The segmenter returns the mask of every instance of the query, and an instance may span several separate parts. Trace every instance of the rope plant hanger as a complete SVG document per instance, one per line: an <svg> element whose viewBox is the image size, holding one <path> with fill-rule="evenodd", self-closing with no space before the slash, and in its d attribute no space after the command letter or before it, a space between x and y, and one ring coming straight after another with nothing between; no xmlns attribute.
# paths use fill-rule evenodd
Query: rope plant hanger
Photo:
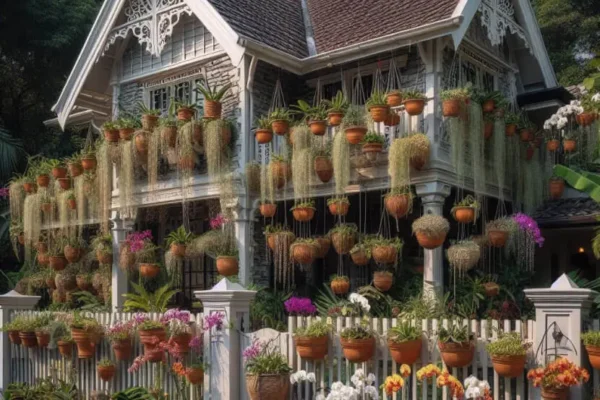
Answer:
<svg viewBox="0 0 600 400"><path fill-rule="evenodd" d="M399 107L402 103L402 78L399 67L397 65L393 52L392 52L389 64L388 78L386 84L386 102L391 107ZM388 139L388 145L390 138L395 138L400 134L402 127L399 108L395 110L391 109L390 112L388 124L392 133Z"/></svg>

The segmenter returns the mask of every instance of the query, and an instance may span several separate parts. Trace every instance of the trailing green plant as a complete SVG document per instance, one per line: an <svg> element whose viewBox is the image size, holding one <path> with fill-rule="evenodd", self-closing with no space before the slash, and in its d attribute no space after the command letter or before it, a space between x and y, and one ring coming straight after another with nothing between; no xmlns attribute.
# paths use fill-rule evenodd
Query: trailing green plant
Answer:
<svg viewBox="0 0 600 400"><path fill-rule="evenodd" d="M136 129L141 127L141 123L137 119L129 118L120 118L116 121L115 122L115 126L119 129Z"/></svg>
<svg viewBox="0 0 600 400"><path fill-rule="evenodd" d="M334 173L335 185L335 191L336 195L343 195L345 192L350 180L350 146L342 132L340 131L333 137L332 154L332 161ZM346 112L343 123L345 127L354 124L365 124L364 117L364 110L361 110L360 118L358 115L357 108L351 106Z"/></svg>
<svg viewBox="0 0 600 400"><path fill-rule="evenodd" d="M371 94L371 96L366 100L366 104L367 109L377 106L387 106L386 96L385 92L377 90L374 90Z"/></svg>
<svg viewBox="0 0 600 400"><path fill-rule="evenodd" d="M403 138L398 138L393 140L390 146L388 157L389 161L388 168L388 174L390 177L390 189L396 189L409 187L410 183L410 137L405 137Z"/></svg>
<svg viewBox="0 0 600 400"><path fill-rule="evenodd" d="M332 326L324 320L313 321L309 326L299 327L294 330L294 337L311 338L326 336L331 332Z"/></svg>
<svg viewBox="0 0 600 400"><path fill-rule="evenodd" d="M389 329L387 335L389 340L394 343L400 343L417 340L421 340L422 332L415 326L411 325L411 323L407 321L400 320L397 326L393 327Z"/></svg>
<svg viewBox="0 0 600 400"><path fill-rule="evenodd" d="M302 208L315 208L315 204L314 200L306 200L308 201L296 202L294 205L290 210L291 211Z"/></svg>
<svg viewBox="0 0 600 400"><path fill-rule="evenodd" d="M175 117L169 116L168 117L160 118L159 123L160 126L163 127L177 127L178 123L178 121Z"/></svg>
<svg viewBox="0 0 600 400"><path fill-rule="evenodd" d="M440 93L440 97L442 101L448 101L452 100L465 101L470 98L470 87L464 87L462 88L457 88L445 90Z"/></svg>
<svg viewBox="0 0 600 400"><path fill-rule="evenodd" d="M184 225L182 225L175 230L170 232L166 239L167 246L171 246L172 244L176 244L185 245L189 244L195 237L193 233L187 231Z"/></svg>
<svg viewBox="0 0 600 400"><path fill-rule="evenodd" d="M284 108L276 108L270 113L268 117L270 121L274 121L278 120L290 122L292 119L290 115L290 111Z"/></svg>
<svg viewBox="0 0 600 400"><path fill-rule="evenodd" d="M108 121L102 124L102 130L106 131L110 131L118 129L118 124L117 126L116 121Z"/></svg>
<svg viewBox="0 0 600 400"><path fill-rule="evenodd" d="M146 105L143 101L139 101L137 104L137 108L138 112L142 115L149 115L158 116L161 114L161 110L156 109L152 109Z"/></svg>
<svg viewBox="0 0 600 400"><path fill-rule="evenodd" d="M477 213L481 207L479 202L472 196L468 195L463 198L463 199L456 203L455 204L452 210L452 214L454 212L455 208L460 207L469 207L475 209L476 214Z"/></svg>
<svg viewBox="0 0 600 400"><path fill-rule="evenodd" d="M213 101L220 102L231 88L233 84L229 83L224 85L219 88L216 84L211 87L207 81L203 79L196 85L195 91L203 95L204 99L209 101Z"/></svg>
<svg viewBox="0 0 600 400"><path fill-rule="evenodd" d="M329 230L328 234L331 238L331 235L336 234L340 234L344 236L356 236L358 233L358 229L356 225L354 224L344 223L346 224L339 224Z"/></svg>
<svg viewBox="0 0 600 400"><path fill-rule="evenodd" d="M299 115L305 122L312 121L319 121L327 119L327 114L326 105L323 103L321 103L316 106L312 106L304 100L298 100L297 104L291 106L290 114Z"/></svg>
<svg viewBox="0 0 600 400"><path fill-rule="evenodd" d="M501 333L498 338L487 344L486 348L489 354L493 356L522 356L526 355L528 346L524 343L520 333L516 332L511 332L509 333Z"/></svg>
<svg viewBox="0 0 600 400"><path fill-rule="evenodd" d="M508 111L504 113L504 120L507 125L511 125L512 124L518 125L520 121L521 118L519 114L514 112Z"/></svg>
<svg viewBox="0 0 600 400"><path fill-rule="evenodd" d="M386 141L385 140L384 136L379 134L379 133L371 131L367 132L362 141L361 144L382 144Z"/></svg>
<svg viewBox="0 0 600 400"><path fill-rule="evenodd" d="M405 100L424 100L426 99L426 95L421 92L421 91L414 89L403 90L403 97Z"/></svg>
<svg viewBox="0 0 600 400"><path fill-rule="evenodd" d="M170 301L175 294L179 291L171 288L169 283L157 289L153 293L146 290L143 285L139 285L133 282L130 282L133 288L133 293L122 294L125 299L124 306L124 311L127 312L141 311L148 312L165 312Z"/></svg>
<svg viewBox="0 0 600 400"><path fill-rule="evenodd" d="M377 237L367 239L367 243L372 248L382 246L390 246L395 248L399 253L402 251L403 243L402 239L398 237L389 238L385 238L382 236L375 236Z"/></svg>
<svg viewBox="0 0 600 400"><path fill-rule="evenodd" d="M450 323L448 328L441 327L437 334L439 342L446 343L464 343L472 340L471 336L469 332L468 326L459 325L458 323Z"/></svg>

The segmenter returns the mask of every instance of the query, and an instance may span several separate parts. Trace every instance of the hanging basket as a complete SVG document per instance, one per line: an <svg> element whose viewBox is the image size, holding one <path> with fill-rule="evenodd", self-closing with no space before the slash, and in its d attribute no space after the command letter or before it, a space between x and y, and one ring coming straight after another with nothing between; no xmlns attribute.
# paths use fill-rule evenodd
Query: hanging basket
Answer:
<svg viewBox="0 0 600 400"><path fill-rule="evenodd" d="M143 114L141 118L142 128L145 130L152 131L158 124L159 118L157 115L147 114Z"/></svg>
<svg viewBox="0 0 600 400"><path fill-rule="evenodd" d="M549 181L549 187L550 197L553 199L559 199L562 197L565 187L565 181L561 178L551 178Z"/></svg>
<svg viewBox="0 0 600 400"><path fill-rule="evenodd" d="M375 155L382 152L383 146L383 144L379 143L367 143L362 145L362 152L365 154L373 154Z"/></svg>
<svg viewBox="0 0 600 400"><path fill-rule="evenodd" d="M383 264L393 264L396 262L398 254L397 248L391 245L378 245L373 247L372 252L372 256L376 263Z"/></svg>
<svg viewBox="0 0 600 400"><path fill-rule="evenodd" d="M105 141L111 143L118 143L119 139L119 131L117 130L105 130L104 133Z"/></svg>
<svg viewBox="0 0 600 400"><path fill-rule="evenodd" d="M67 174L67 168L58 166L60 167L54 167L51 172L53 176L55 179L59 179L66 178Z"/></svg>
<svg viewBox="0 0 600 400"><path fill-rule="evenodd" d="M401 121L401 117L400 114L399 114L394 111L390 111L386 117L384 124L387 126L395 126L399 125Z"/></svg>
<svg viewBox="0 0 600 400"><path fill-rule="evenodd" d="M330 158L325 156L316 156L314 162L314 169L319 179L323 183L328 183L332 179L333 175L333 167L332 162Z"/></svg>
<svg viewBox="0 0 600 400"><path fill-rule="evenodd" d="M511 137L515 135L516 134L517 126L516 124L507 124L505 127L505 134L507 137Z"/></svg>
<svg viewBox="0 0 600 400"><path fill-rule="evenodd" d="M176 346L177 353L183 355L183 354L187 354L190 352L190 348L189 343L192 339L192 335L189 333L182 333L171 337L170 341L172 341Z"/></svg>
<svg viewBox="0 0 600 400"><path fill-rule="evenodd" d="M64 255L66 259L69 263L74 263L78 262L81 258L83 252L81 248L76 248L69 245L66 245L64 249Z"/></svg>
<svg viewBox="0 0 600 400"><path fill-rule="evenodd" d="M474 222L475 218L475 208L468 206L456 206L452 208L452 214L455 220L460 223L465 224L469 224Z"/></svg>
<svg viewBox="0 0 600 400"><path fill-rule="evenodd" d="M344 216L348 214L350 204L346 201L342 200L337 200L339 201L328 202L328 208L331 214L333 215L340 216Z"/></svg>
<svg viewBox="0 0 600 400"><path fill-rule="evenodd" d="M500 290L500 286L494 282L487 282L483 284L483 286L486 297L491 298L495 297L499 294Z"/></svg>
<svg viewBox="0 0 600 400"><path fill-rule="evenodd" d="M386 292L390 290L392 286L393 282L393 276L391 273L378 271L374 273L373 284L376 288L382 292Z"/></svg>
<svg viewBox="0 0 600 400"><path fill-rule="evenodd" d="M416 232L416 237L419 244L423 248L431 250L441 246L444 242L446 238L446 233L441 232L436 236L431 236L423 232Z"/></svg>
<svg viewBox="0 0 600 400"><path fill-rule="evenodd" d="M342 121L344 114L341 112L331 112L329 113L328 114L328 122L330 126L336 127L340 125Z"/></svg>
<svg viewBox="0 0 600 400"><path fill-rule="evenodd" d="M291 170L288 163L285 161L272 161L271 164L272 177L278 189L281 189L286 183L289 179L291 175Z"/></svg>
<svg viewBox="0 0 600 400"><path fill-rule="evenodd" d="M367 128L362 126L350 126L346 128L345 127L345 132L346 140L351 144L357 144L361 143L367 131Z"/></svg>
<svg viewBox="0 0 600 400"><path fill-rule="evenodd" d="M30 194L35 192L36 188L36 184L29 182L27 182L23 184L23 188L26 193Z"/></svg>
<svg viewBox="0 0 600 400"><path fill-rule="evenodd" d="M397 219L402 217L406 215L409 211L412 201L410 194L388 194L385 198L385 207L389 215Z"/></svg>
<svg viewBox="0 0 600 400"><path fill-rule="evenodd" d="M388 114L389 110L389 106L385 105L374 105L368 108L368 110L374 122L383 122L386 118Z"/></svg>
<svg viewBox="0 0 600 400"><path fill-rule="evenodd" d="M37 260L40 265L47 265L49 262L49 258L48 254L44 253L38 253L37 256Z"/></svg>
<svg viewBox="0 0 600 400"><path fill-rule="evenodd" d="M277 208L277 205L272 203L271 203L260 204L259 208L261 215L266 218L271 218L275 216Z"/></svg>
<svg viewBox="0 0 600 400"><path fill-rule="evenodd" d="M226 277L230 276L234 276L238 274L239 270L239 262L237 257L229 256L219 256L216 260L216 267L219 274Z"/></svg>
<svg viewBox="0 0 600 400"><path fill-rule="evenodd" d="M80 176L83 172L83 168L81 163L80 162L76 162L74 163L69 163L67 164L69 172L69 175L73 178Z"/></svg>
<svg viewBox="0 0 600 400"><path fill-rule="evenodd" d="M595 369L600 370L600 347L588 345L589 346L585 346L591 366Z"/></svg>
<svg viewBox="0 0 600 400"><path fill-rule="evenodd" d="M21 345L21 339L19 336L19 331L13 330L9 330L11 331L8 331L9 340L14 344L17 345Z"/></svg>
<svg viewBox="0 0 600 400"><path fill-rule="evenodd" d="M288 133L289 129L289 122L286 120L273 120L271 123L271 127L273 132L278 135L282 136Z"/></svg>
<svg viewBox="0 0 600 400"><path fill-rule="evenodd" d="M335 279L331 281L330 286L334 294L338 295L342 295L347 294L350 288L350 284L348 280L342 279Z"/></svg>
<svg viewBox="0 0 600 400"><path fill-rule="evenodd" d="M59 271L64 270L67 264L67 260L64 256L60 255L58 256L50 256L49 259L49 266L55 271Z"/></svg>
<svg viewBox="0 0 600 400"><path fill-rule="evenodd" d="M222 110L222 105L221 103L217 101L205 100L204 103L204 117L207 118L213 119L217 119L221 118Z"/></svg>
<svg viewBox="0 0 600 400"><path fill-rule="evenodd" d="M181 121L187 121L191 120L195 113L195 110L191 108L185 107L181 107L177 109L177 119ZM206 111L208 101L206 99L205 101L205 113Z"/></svg>
<svg viewBox="0 0 600 400"><path fill-rule="evenodd" d="M324 120L310 120L309 123L310 130L312 134L318 136L322 136L326 133L327 127L326 121Z"/></svg>
<svg viewBox="0 0 600 400"><path fill-rule="evenodd" d="M286 400L289 395L289 387L290 383L289 378L289 374L277 375L266 374L264 375L248 375L246 377L246 385L249 396L251 400Z"/></svg>
<svg viewBox="0 0 600 400"><path fill-rule="evenodd" d="M255 137L258 144L267 144L271 142L273 137L273 133L270 130L266 129L257 129L255 132Z"/></svg>
<svg viewBox="0 0 600 400"><path fill-rule="evenodd" d="M315 208L313 207L297 207L292 210L292 212L293 216L296 221L301 222L307 222L313 219L315 214Z"/></svg>
<svg viewBox="0 0 600 400"><path fill-rule="evenodd" d="M469 340L468 342L456 343L448 343L438 342L438 346L442 359L447 367L452 368L461 368L470 365L474 356L474 346Z"/></svg>
<svg viewBox="0 0 600 400"><path fill-rule="evenodd" d="M492 355L491 358L493 365L494 370L500 377L509 378L516 378L522 375L525 368L526 356L522 355L498 356Z"/></svg>
<svg viewBox="0 0 600 400"><path fill-rule="evenodd" d="M555 139L550 139L552 140L547 141L546 146L547 150L551 152L555 152L560 146L560 144L559 140Z"/></svg>
<svg viewBox="0 0 600 400"><path fill-rule="evenodd" d="M188 382L192 385L198 385L203 383L204 379L204 373L203 368L199 367L188 367L186 370L186 377Z"/></svg>
<svg viewBox="0 0 600 400"><path fill-rule="evenodd" d="M138 334L141 342L144 346L144 356L148 361L153 362L158 362L162 361L164 356L163 352L158 349L158 342L162 342L166 340L166 332L164 328L158 328L154 329L145 330L139 329Z"/></svg>
<svg viewBox="0 0 600 400"><path fill-rule="evenodd" d="M135 130L134 128L122 128L124 129L119 129L119 136L121 140L126 141L130 141Z"/></svg>
<svg viewBox="0 0 600 400"><path fill-rule="evenodd" d="M318 245L318 249L315 255L315 258L323 258L326 256L330 249L331 245L331 240L327 237L316 237L315 240L317 241Z"/></svg>
<svg viewBox="0 0 600 400"><path fill-rule="evenodd" d="M36 336L38 347L43 348L47 348L49 344L50 340L50 333L46 332L36 332L35 334Z"/></svg>
<svg viewBox="0 0 600 400"><path fill-rule="evenodd" d="M34 331L25 332L27 331L22 331L20 332L19 333L19 337L23 346L27 348L33 348L38 346L37 338Z"/></svg>
<svg viewBox="0 0 600 400"><path fill-rule="evenodd" d="M392 357L395 362L399 365L405 364L410 365L414 364L419 358L421 354L422 346L422 340L418 339L413 341L398 342L398 343L388 340L388 346Z"/></svg>
<svg viewBox="0 0 600 400"><path fill-rule="evenodd" d="M59 341L58 340L57 345L59 352L63 357L67 358L71 358L72 354L73 347L73 343L71 342Z"/></svg>
<svg viewBox="0 0 600 400"><path fill-rule="evenodd" d="M387 93L386 98L386 102L389 107L397 107L401 105L402 103L402 93L399 91L395 91Z"/></svg>
<svg viewBox="0 0 600 400"><path fill-rule="evenodd" d="M93 171L96 169L97 165L97 160L95 156L93 155L88 155L84 157L83 157L81 162L82 164L82 168L86 171Z"/></svg>
<svg viewBox="0 0 600 400"><path fill-rule="evenodd" d="M365 362L369 360L373 357L375 350L375 339L373 336L372 338L362 339L347 339L341 338L341 344L343 351L344 356L349 362L356 363Z"/></svg>
<svg viewBox="0 0 600 400"><path fill-rule="evenodd" d="M185 244L177 243L172 243L170 247L170 249L171 255L175 257L180 259L185 257L186 255L186 251L187 247Z"/></svg>
<svg viewBox="0 0 600 400"><path fill-rule="evenodd" d="M489 242L492 247L500 248L504 247L507 241L509 235L508 231L495 230L491 230L489 231L488 232L488 238Z"/></svg>
<svg viewBox="0 0 600 400"><path fill-rule="evenodd" d="M41 187L45 188L49 186L50 177L46 174L41 174L43 175L38 175L36 179L36 182L39 187Z"/></svg>
<svg viewBox="0 0 600 400"><path fill-rule="evenodd" d="M461 112L461 101L456 99L454 100L444 100L442 103L442 113L444 117L459 117Z"/></svg>
<svg viewBox="0 0 600 400"><path fill-rule="evenodd" d="M351 252L350 255L352 260L355 265L360 266L364 266L368 265L370 259L367 255L364 250L356 250L358 251Z"/></svg>
<svg viewBox="0 0 600 400"><path fill-rule="evenodd" d="M145 131L140 131L135 135L134 140L134 144L137 152L140 156L144 157L148 155L149 142Z"/></svg>
<svg viewBox="0 0 600 400"><path fill-rule="evenodd" d="M117 340L113 342L112 347L115 355L115 359L119 361L125 361L131 359L132 349L132 342L131 338L126 338L128 339Z"/></svg>
<svg viewBox="0 0 600 400"><path fill-rule="evenodd" d="M407 99L403 101L403 103L405 107L405 111L411 116L416 116L422 114L424 109L425 103L426 102L422 99Z"/></svg>
<svg viewBox="0 0 600 400"><path fill-rule="evenodd" d="M488 100L486 100L482 105L483 112L486 113L491 113L494 111L495 107L495 101L492 99Z"/></svg>
<svg viewBox="0 0 600 400"><path fill-rule="evenodd" d="M302 359L309 360L320 360L324 359L327 354L328 348L328 338L325 334L324 336L314 337L294 337L294 341L296 346L296 350L298 354Z"/></svg>
<svg viewBox="0 0 600 400"><path fill-rule="evenodd" d="M355 237L356 236L338 232L336 232L331 234L331 240L334 248L337 253L341 255L344 254L348 254L352 248L355 244Z"/></svg>
<svg viewBox="0 0 600 400"><path fill-rule="evenodd" d="M94 357L95 351L95 342L91 339L91 335L83 329L71 328L71 335L73 339L77 346L78 356L79 359L89 359Z"/></svg>
<svg viewBox="0 0 600 400"><path fill-rule="evenodd" d="M159 274L160 270L160 266L158 264L152 263L140 263L139 266L139 270L140 274L142 277L150 279L155 277Z"/></svg>
<svg viewBox="0 0 600 400"><path fill-rule="evenodd" d="M563 148L565 152L572 152L576 150L576 141L572 139L567 139L563 140Z"/></svg>
<svg viewBox="0 0 600 400"><path fill-rule="evenodd" d="M520 140L523 142L529 142L533 140L533 133L528 129L521 129L520 132Z"/></svg>
<svg viewBox="0 0 600 400"><path fill-rule="evenodd" d="M106 366L98 366L97 369L98 374L101 380L107 382L111 380L114 376L116 369L117 368L113 365L110 365Z"/></svg>
<svg viewBox="0 0 600 400"><path fill-rule="evenodd" d="M315 255L315 246L307 243L296 243L291 245L291 254L292 258L296 263L306 265L310 264L314 261Z"/></svg>

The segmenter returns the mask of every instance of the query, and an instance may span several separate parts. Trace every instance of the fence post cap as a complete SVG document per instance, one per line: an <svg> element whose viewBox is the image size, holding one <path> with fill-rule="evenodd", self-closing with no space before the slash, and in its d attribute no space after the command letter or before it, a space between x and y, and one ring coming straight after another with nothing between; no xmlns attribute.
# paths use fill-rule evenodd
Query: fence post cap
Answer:
<svg viewBox="0 0 600 400"><path fill-rule="evenodd" d="M31 309L37 304L41 297L39 296L35 296L23 295L13 290L7 293L0 296L0 308L25 309Z"/></svg>
<svg viewBox="0 0 600 400"><path fill-rule="evenodd" d="M227 300L238 301L249 301L253 300L257 292L252 290L248 290L238 283L232 282L225 278L221 279L214 287L209 290L195 291L194 293L195 297L199 299L203 302L208 301L220 301Z"/></svg>

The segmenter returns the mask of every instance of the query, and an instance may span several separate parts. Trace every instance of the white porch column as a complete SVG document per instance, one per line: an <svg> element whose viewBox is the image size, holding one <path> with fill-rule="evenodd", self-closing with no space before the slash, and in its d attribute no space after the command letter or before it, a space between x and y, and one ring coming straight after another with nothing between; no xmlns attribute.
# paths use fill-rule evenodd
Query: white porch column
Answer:
<svg viewBox="0 0 600 400"><path fill-rule="evenodd" d="M204 391L204 398L215 400L240 400L240 379L244 378L242 350L240 346L240 333L243 327L249 327L249 304L254 298L257 292L247 290L239 284L230 282L226 277L209 290L193 292L202 303L205 316L217 313L224 313L225 317L222 329L215 329L211 332L205 332L204 341L204 356L209 366L205 374Z"/></svg>
<svg viewBox="0 0 600 400"><path fill-rule="evenodd" d="M252 234L254 218L254 211L250 202L247 196L239 199L234 215L234 225L236 242L239 253L239 282L245 287L251 283L252 279L253 258L254 254L253 247L253 234Z"/></svg>
<svg viewBox="0 0 600 400"><path fill-rule="evenodd" d="M535 336L533 347L534 354L537 358L537 363L543 365L552 360L558 355L567 358L578 366L586 366L588 362L584 347L581 342L581 335L584 322L588 317L593 298L598 294L594 290L580 288L564 273L554 282L550 288L540 289L524 289L526 297L534 303L536 314ZM571 399L587 399L592 389L578 386L571 388ZM540 398L540 390L535 390L534 395L536 400Z"/></svg>
<svg viewBox="0 0 600 400"><path fill-rule="evenodd" d="M116 312L122 310L124 302L123 294L127 293L128 287L128 281L127 274L119 266L120 243L126 239L127 233L133 230L135 222L133 219L122 219L120 213L117 211L113 211L111 220L112 224L113 252L112 278L111 295L112 310Z"/></svg>
<svg viewBox="0 0 600 400"><path fill-rule="evenodd" d="M13 290L3 295L0 295L0 328L3 328L10 320L12 310L30 310L40 301L40 296L28 296L19 294ZM0 369L0 392L4 392L11 380L11 361L11 344L8 336L8 332L0 332L0 362L2 363Z"/></svg>
<svg viewBox="0 0 600 400"><path fill-rule="evenodd" d="M441 116L438 112L440 102L441 82L443 74L443 43L442 39L435 39L425 42L419 43L418 48L419 54L425 66L425 94L427 97L427 106L424 118L425 133L428 137L432 145L431 148L430 160L438 160L438 146L434 144L438 143L441 130L442 121Z"/></svg>
<svg viewBox="0 0 600 400"><path fill-rule="evenodd" d="M444 253L443 245L433 250L424 249L423 293L430 296L441 296L443 293L443 265ZM416 184L416 190L417 194L420 198L423 206L423 215L430 214L443 216L443 210L445 199L450 193L450 185L437 181L421 184Z"/></svg>

